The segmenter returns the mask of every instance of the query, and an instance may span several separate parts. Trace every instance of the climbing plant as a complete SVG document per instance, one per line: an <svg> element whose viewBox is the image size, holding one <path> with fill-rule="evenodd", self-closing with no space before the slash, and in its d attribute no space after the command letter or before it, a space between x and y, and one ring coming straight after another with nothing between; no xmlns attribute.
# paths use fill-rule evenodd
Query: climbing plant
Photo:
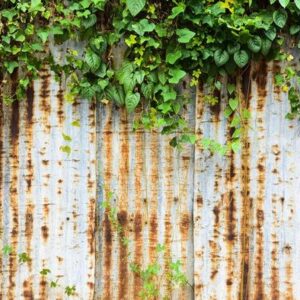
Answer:
<svg viewBox="0 0 300 300"><path fill-rule="evenodd" d="M289 41L288 49L300 47L299 39L300 29L300 0L202 0L164 0L160 1L148 0L71 0L67 1L49 0L3 0L0 5L0 71L2 78L2 99L7 103L23 99L30 82L37 77L42 67L47 65L61 78L65 78L67 82L66 100L72 102L78 97L105 103L111 101L120 106L124 106L129 113L136 111L134 128L160 129L163 134L179 132L170 142L174 147L184 142L195 143L196 139L183 114L192 97L183 87L204 85L209 93L204 100L213 105L219 101L215 95L222 87L222 77L234 78L242 70L246 69L251 61L261 59L270 60L291 61L294 57L285 50L287 45L285 41ZM235 151L239 149L239 139L243 132L244 120L250 116L248 111L240 109L239 98L234 92L235 87L232 83L227 90L229 100L226 115L232 119L233 134L230 149ZM291 84L295 77L299 81L298 71L294 71L277 75L277 83L283 82L283 92L288 93L291 104L290 119L299 115L300 100L297 88ZM61 62L57 61L48 46L50 44L67 44L67 57ZM206 148L227 151L207 139L205 142ZM14 80L14 88L10 89L6 82L17 75L19 81Z"/></svg>

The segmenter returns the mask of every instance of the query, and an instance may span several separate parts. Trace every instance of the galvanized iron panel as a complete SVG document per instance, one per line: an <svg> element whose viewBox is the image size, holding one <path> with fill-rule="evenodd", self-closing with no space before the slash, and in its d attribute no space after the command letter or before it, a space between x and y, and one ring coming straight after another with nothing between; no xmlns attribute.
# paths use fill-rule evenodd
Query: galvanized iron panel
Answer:
<svg viewBox="0 0 300 300"><path fill-rule="evenodd" d="M196 148L195 169L194 238L195 260L195 299L300 299L300 287L299 256L300 252L299 209L298 198L300 187L299 176L300 172L299 165L300 157L298 149L300 145L299 130L299 122L286 120L285 116L289 110L289 102L286 95L273 85L273 75L280 71L280 67L275 63L255 65L238 79L239 93L242 99L246 98L249 90L249 100L245 101L252 115L247 134L247 142L239 153L231 154L226 157L213 156L199 147ZM199 90L197 102L196 129L199 136L207 136L220 141L230 134L230 128L220 108L213 111L203 104L203 93Z"/></svg>
<svg viewBox="0 0 300 300"><path fill-rule="evenodd" d="M189 281L193 285L193 254L192 227L194 154L193 147L189 146L181 153L169 146L170 136L163 136L155 132L131 131L132 116L128 116L124 111L114 108L100 106L98 112L98 129L99 191L99 204L105 199L105 190L115 193L112 205L117 209L119 221L122 225L129 240L128 248L122 245L121 241L109 220L106 212L100 208L98 227L99 237L97 251L98 255L96 276L98 284L96 299L139 299L138 295L141 290L141 280L131 271L129 266L131 262L139 263L144 268L156 259L156 247L159 243L165 245L166 251L159 261L160 266L165 271L168 267L168 261L180 259L183 264L183 271L187 273ZM182 289L172 289L164 277L160 282L160 296L171 294L173 299L191 299L193 292L189 286ZM193 122L194 111L191 106L191 127Z"/></svg>
<svg viewBox="0 0 300 300"><path fill-rule="evenodd" d="M14 102L12 106L6 106L0 101L0 164L0 249L5 245L13 246L14 253L8 257L1 254L0 299L66 299L65 287L76 285L76 299L93 299L94 289L94 270L95 260L94 229L96 194L96 167L95 162L96 144L95 111L86 100L70 105L64 101L62 88L54 79L47 69L41 72L40 77L28 91L26 101ZM17 255L24 252L30 257L30 262L20 263ZM59 149L67 144L72 148L69 156ZM44 268L50 269L51 273L43 278L39 272ZM50 281L58 280L59 287L50 288ZM63 133L71 137L72 141L66 142L63 138ZM80 127L72 126L71 123L77 119L80 123Z"/></svg>

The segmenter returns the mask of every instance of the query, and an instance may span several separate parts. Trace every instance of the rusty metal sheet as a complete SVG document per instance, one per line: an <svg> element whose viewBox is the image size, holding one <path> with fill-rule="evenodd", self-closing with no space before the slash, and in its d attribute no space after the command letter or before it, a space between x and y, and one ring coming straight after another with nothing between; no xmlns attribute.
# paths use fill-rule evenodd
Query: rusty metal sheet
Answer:
<svg viewBox="0 0 300 300"><path fill-rule="evenodd" d="M169 146L170 136L163 136L154 132L132 131L132 116L128 116L124 111L115 108L99 106L97 117L98 156L99 203L105 200L105 189L114 193L112 204L117 209L119 221L122 225L129 240L129 247L123 246L104 209L99 209L98 231L97 264L96 276L97 280L96 299L139 299L138 295L141 290L141 280L130 269L130 262L138 263L144 268L156 258L156 247L159 243L165 245L166 251L159 261L162 270L166 270L170 259L175 260L179 259L183 264L183 271L187 274L189 281L193 285L193 223L192 214L193 204L194 154L193 147L189 146L181 153ZM160 298L168 294L172 295L172 299L191 299L193 292L189 286L182 289L172 289L164 278L160 283ZM194 111L191 106L190 114L193 123Z"/></svg>
<svg viewBox="0 0 300 300"><path fill-rule="evenodd" d="M273 75L280 71L280 66L275 63L261 63L252 66L238 81L242 99L250 90L248 105L252 115L247 135L248 142L244 145L240 153L231 154L226 157L213 156L199 147L196 148L195 163L194 239L195 259L194 265L195 273L195 299L300 299L299 244L299 203L298 198L300 187L299 174L299 148L300 144L299 131L299 122L286 120L285 116L289 110L289 102L286 95L274 86ZM220 109L212 111L203 104L203 92L199 90L196 108L196 129L199 137L206 136L221 141L229 135L230 129Z"/></svg>
<svg viewBox="0 0 300 300"><path fill-rule="evenodd" d="M77 299L93 299L94 291L94 272L95 260L94 227L96 197L96 145L95 110L86 100L70 105L64 101L62 88L46 68L40 72L40 77L28 91L26 101L14 102L12 106L7 106L0 102L0 249L9 244L15 252L9 256L1 255L0 299L66 299L65 287L75 285ZM17 255L24 252L30 258L30 262L20 263ZM67 143L70 147L72 152L69 156L59 149ZM50 269L51 273L44 277L39 272L44 268ZM50 280L58 281L58 287L50 288ZM63 134L69 135L73 140L66 142L63 138ZM70 125L75 120L80 121L80 127Z"/></svg>

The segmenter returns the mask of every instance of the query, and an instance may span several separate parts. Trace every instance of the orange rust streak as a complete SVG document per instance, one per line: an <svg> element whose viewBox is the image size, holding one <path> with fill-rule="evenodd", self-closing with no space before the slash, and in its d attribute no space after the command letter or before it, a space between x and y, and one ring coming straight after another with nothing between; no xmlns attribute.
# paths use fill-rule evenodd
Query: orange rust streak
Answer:
<svg viewBox="0 0 300 300"><path fill-rule="evenodd" d="M255 290L254 294L256 299L262 299L264 296L263 273L263 266L264 262L263 249L264 235L263 231L264 217L264 213L263 206L264 208L265 188L265 157L262 155L260 155L257 165L258 177L258 193L255 205L256 205L256 242L257 250L255 262L255 281L254 279ZM258 67L257 72L255 78L257 82L258 94L257 110L258 114L264 112L265 105L266 101L265 97L266 97L267 70L267 65L263 61ZM262 131L264 130L263 119L262 117L258 117L258 130Z"/></svg>
<svg viewBox="0 0 300 300"><path fill-rule="evenodd" d="M103 258L104 264L102 273L104 281L103 292L103 299L111 299L111 276L112 254L112 230L110 222L107 215L107 211L104 211L104 220L102 221L103 235L104 246L103 253ZM110 156L112 153L112 120L110 116L107 124L104 129L104 139L103 143L105 148L105 155L106 159L104 171L104 181L106 185L107 183L108 189L111 182L112 176L112 159Z"/></svg>
<svg viewBox="0 0 300 300"><path fill-rule="evenodd" d="M135 135L136 140L135 159L136 164L134 169L135 169L135 206L134 229L134 242L135 246L134 255L134 260L138 265L142 265L143 251L142 252L143 242L142 238L143 222L143 217L141 213L142 209L142 192L143 168L144 167L143 150L144 146L143 139L144 134L138 131ZM139 274L134 274L134 298L138 298L138 294L141 289L141 280L138 275Z"/></svg>
<svg viewBox="0 0 300 300"><path fill-rule="evenodd" d="M154 262L156 258L156 246L158 241L157 234L158 223L157 216L157 209L156 211L157 205L158 197L159 175L158 165L159 165L157 148L158 150L158 135L154 133L151 136L151 142L150 146L151 152L151 172L150 177L151 185L150 201L148 202L150 206L149 210L150 214L149 219L150 217L149 250L149 254L150 262Z"/></svg>
<svg viewBox="0 0 300 300"><path fill-rule="evenodd" d="M128 191L129 169L129 151L128 128L128 124L126 118L126 114L124 110L122 110L121 115L120 139L121 145L121 149L119 169L119 179L118 212L119 210L118 217L119 221L124 231L126 232L128 220L127 212L128 204ZM128 297L128 269L127 260L128 262L127 247L122 242L122 238L123 237L119 236L119 249L120 253L119 266L119 285L118 289L119 293L119 299L126 298Z"/></svg>
<svg viewBox="0 0 300 300"><path fill-rule="evenodd" d="M174 201L178 202L178 198L174 198L174 194L173 192L174 188L173 183L173 171L174 167L173 160L173 150L172 146L166 145L166 155L165 159L167 159L166 173L165 184L166 206L166 213L164 217L165 219L164 224L165 222L165 242L164 240L165 248L164 263L165 273L169 268L169 262L171 258L171 250L172 230L171 209L173 200ZM166 289L167 294L171 295L172 289L170 282L166 281L167 287L167 291Z"/></svg>
<svg viewBox="0 0 300 300"><path fill-rule="evenodd" d="M50 125L49 119L51 110L50 99L50 80L51 76L48 69L46 68L41 71L40 75L41 81L41 86L40 93L39 95L41 100L39 101L40 110L42 113L42 118L41 123L44 125L46 133L50 133Z"/></svg>
<svg viewBox="0 0 300 300"><path fill-rule="evenodd" d="M11 223L12 230L10 233L11 241L10 243L15 251L18 247L19 222L18 205L18 185L19 177L18 179L19 165L19 159L18 155L19 145L19 101L14 101L12 105L11 128L11 151L10 155L9 164L11 169L10 188L10 210L12 214L12 218ZM17 269L17 259L16 255L11 255L9 261L9 278L8 299L15 299L15 276Z"/></svg>
<svg viewBox="0 0 300 300"><path fill-rule="evenodd" d="M27 184L25 193L26 195L26 201L25 224L26 248L26 252L30 257L31 251L31 243L33 231L33 226L34 206L32 202L32 182L34 175L34 169L32 163L32 155L33 133L33 117L34 109L33 111L34 102L33 104L34 98L34 91L32 83L27 91L27 108L26 131L26 144L28 145L27 150L26 173L25 178L26 176L26 184ZM31 290L32 294L32 281L26 283L26 288ZM28 267L30 272L32 271L32 263L31 259L28 263Z"/></svg>
<svg viewBox="0 0 300 300"><path fill-rule="evenodd" d="M250 252L250 236L251 230L249 220L253 218L251 212L252 214L252 200L249 196L250 192L250 164L249 160L250 156L250 149L251 145L248 141L244 141L241 154L241 159L242 163L241 170L241 175L242 189L241 193L242 199L242 206L241 235L241 271L239 293L239 300L248 299L248 280L249 274ZM251 100L251 73L252 69L250 66L245 73L241 77L238 83L241 89L243 96L243 105L249 109L249 104ZM246 126L245 136L248 136L248 126Z"/></svg>

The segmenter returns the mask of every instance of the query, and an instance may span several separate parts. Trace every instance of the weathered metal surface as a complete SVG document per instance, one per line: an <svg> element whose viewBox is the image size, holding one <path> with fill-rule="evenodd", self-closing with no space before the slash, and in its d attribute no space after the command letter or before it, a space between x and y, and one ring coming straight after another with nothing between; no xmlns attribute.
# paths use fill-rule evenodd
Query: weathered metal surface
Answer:
<svg viewBox="0 0 300 300"><path fill-rule="evenodd" d="M243 99L249 90L249 98L247 104L252 114L247 135L247 142L243 147L241 153L231 154L226 157L213 156L197 147L195 164L194 238L195 260L194 264L195 274L195 299L300 299L299 240L299 209L298 198L300 185L299 176L299 122L285 120L285 116L289 109L288 97L273 85L273 77L281 68L275 63L261 63L252 67L251 72L247 71L240 79L240 93ZM202 93L199 92L197 103L197 113L196 128L199 136L207 136L222 141L231 130L220 110L212 111L203 105Z"/></svg>
<svg viewBox="0 0 300 300"><path fill-rule="evenodd" d="M130 262L136 262L145 267L156 259L156 244L164 244L167 250L158 260L163 270L167 269L169 260L180 260L194 290L189 287L173 289L164 278L160 282L160 296L170 294L172 299L300 299L300 238L299 234L300 204L297 198L300 191L300 175L299 162L300 130L298 121L289 121L284 118L289 109L287 96L274 86L273 77L281 68L275 63L254 65L238 79L239 95L252 114L247 135L247 142L240 152L222 157L208 153L199 146L187 146L182 153L169 146L170 137L153 132L132 131L132 117L120 109L100 104L96 106L84 101L70 105L63 100L63 90L46 68L41 72L40 77L28 91L27 100L8 106L0 103L0 248L10 244L15 251L11 256L0 255L0 299L66 299L65 287L76 285L76 299L137 299L142 282L130 269ZM222 142L230 135L230 126L222 114L227 99L222 95L221 105L212 109L203 104L203 92L199 90L195 106L189 109L189 119L198 136L210 137ZM115 193L111 204L117 209L118 219L130 241L125 247L101 205L106 199L104 190ZM17 255L24 252L30 257L30 261L20 264ZM59 149L66 144L71 147L70 157ZM45 267L52 272L44 278L39 272ZM49 281L58 279L57 288L49 288ZM63 133L73 138L70 142L63 140ZM79 119L80 127L70 125Z"/></svg>
<svg viewBox="0 0 300 300"><path fill-rule="evenodd" d="M96 146L95 111L86 100L72 105L65 102L60 84L55 81L53 77L46 68L41 72L40 77L28 91L26 101L14 102L12 106L7 106L0 102L0 241L1 254L0 299L66 299L65 287L76 285L76 299L93 299L94 289L95 246L94 239L96 191L95 173L96 169ZM3 255L2 248L6 245L12 246L14 253L9 256ZM20 263L18 257L19 253L26 253L31 261ZM72 148L69 156L59 149L67 144ZM45 268L50 269L51 273L43 277L39 272ZM50 280L58 281L58 285L55 289L50 287ZM63 138L63 134L69 135L73 140L67 143ZM80 121L80 127L72 126L71 122L76 120Z"/></svg>
<svg viewBox="0 0 300 300"><path fill-rule="evenodd" d="M98 285L96 299L137 299L142 285L141 279L130 270L130 263L135 262L145 268L156 260L156 245L163 244L167 249L159 261L162 270L167 270L170 260L176 261L178 258L183 264L183 269L187 274L190 283L193 284L193 253L192 228L194 153L192 146L187 147L181 154L169 145L170 137L150 132L146 133L142 131L133 132L131 127L132 119L121 110L100 107L98 111L98 139L99 197L99 204L105 199L105 190L114 193L112 205L117 208L118 218L124 229L129 240L129 247L124 246L113 227L105 211L100 209L98 228L99 234L97 268L96 276ZM192 298L193 290L189 287L174 289L163 278L159 280L160 288L160 299L165 295L172 295L172 299L188 299ZM191 126L193 126L193 108L191 108Z"/></svg>

